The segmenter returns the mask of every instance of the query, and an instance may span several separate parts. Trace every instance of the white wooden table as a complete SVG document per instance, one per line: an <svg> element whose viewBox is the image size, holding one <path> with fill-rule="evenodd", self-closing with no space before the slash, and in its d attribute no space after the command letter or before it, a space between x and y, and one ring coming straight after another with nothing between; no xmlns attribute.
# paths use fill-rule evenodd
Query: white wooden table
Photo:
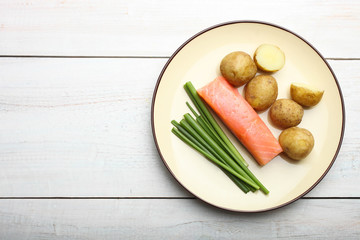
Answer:
<svg viewBox="0 0 360 240"><path fill-rule="evenodd" d="M0 222L0 239L279 239L360 239L360 125L357 120L360 112L360 2L356 0L296 1L237 0L223 1L188 0L176 1L115 0L111 1L97 0L0 0ZM280 25L293 31L312 43L326 58L336 74L344 95L346 111L346 130L342 148L331 170L317 187L304 197L292 204L274 211L254 214L233 213L209 206L191 195L176 182L162 162L156 150L151 134L150 111L153 90L161 69L174 50L190 37L205 28L230 20L260 20Z"/></svg>

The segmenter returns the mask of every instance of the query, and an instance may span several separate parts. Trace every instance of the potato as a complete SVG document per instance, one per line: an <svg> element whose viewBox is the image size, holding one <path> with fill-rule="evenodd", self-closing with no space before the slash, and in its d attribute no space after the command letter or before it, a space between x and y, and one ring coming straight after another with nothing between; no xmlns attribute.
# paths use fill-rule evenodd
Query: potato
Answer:
<svg viewBox="0 0 360 240"><path fill-rule="evenodd" d="M255 64L250 55L244 52L240 51L236 51L228 54L222 60L220 65L220 69L221 73L226 80L230 83L236 87L242 86L252 79L255 75L257 71L257 68Z"/></svg>
<svg viewBox="0 0 360 240"><path fill-rule="evenodd" d="M279 137L279 142L285 154L289 157L295 160L300 160L304 158L312 151L314 144L314 140L313 136L310 131L307 130L303 128L296 127L292 127L287 129L283 130Z"/></svg>
<svg viewBox="0 0 360 240"><path fill-rule="evenodd" d="M269 112L270 118L275 125L282 128L287 128L292 127L298 125L302 120L302 116L303 118L304 111L301 105L298 104L294 101L290 99L279 99L275 101L275 102L271 107Z"/></svg>
<svg viewBox="0 0 360 240"><path fill-rule="evenodd" d="M277 97L278 93L278 86L275 78L269 75L258 75L247 83L245 87L245 98L248 102L255 110L260 111L264 110L270 107L275 101Z"/></svg>
<svg viewBox="0 0 360 240"><path fill-rule="evenodd" d="M284 66L285 62L285 55L282 50L278 47L274 45L270 44L261 44L256 50L254 54L254 59L255 63L259 69L260 69L267 72L275 72L279 70Z"/></svg>
<svg viewBox="0 0 360 240"><path fill-rule="evenodd" d="M292 83L290 87L290 91L291 97L293 100L301 105L308 107L310 107L314 106L318 104L322 98L324 91L322 91L308 85L303 84L299 83Z"/></svg>

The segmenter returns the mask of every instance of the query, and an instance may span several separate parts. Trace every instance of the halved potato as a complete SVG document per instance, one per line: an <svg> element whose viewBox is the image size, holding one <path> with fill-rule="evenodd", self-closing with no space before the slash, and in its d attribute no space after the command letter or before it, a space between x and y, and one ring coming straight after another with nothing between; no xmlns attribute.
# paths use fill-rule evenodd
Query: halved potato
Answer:
<svg viewBox="0 0 360 240"><path fill-rule="evenodd" d="M301 105L308 107L310 107L314 106L319 103L322 98L324 91L320 90L308 85L300 83L292 83L290 87L290 91L291 97L294 101Z"/></svg>
<svg viewBox="0 0 360 240"><path fill-rule="evenodd" d="M264 71L269 72L275 72L279 70L284 66L285 62L285 55L283 51L278 47L274 45L270 44L261 44L256 50L254 54L254 61L258 68Z"/></svg>

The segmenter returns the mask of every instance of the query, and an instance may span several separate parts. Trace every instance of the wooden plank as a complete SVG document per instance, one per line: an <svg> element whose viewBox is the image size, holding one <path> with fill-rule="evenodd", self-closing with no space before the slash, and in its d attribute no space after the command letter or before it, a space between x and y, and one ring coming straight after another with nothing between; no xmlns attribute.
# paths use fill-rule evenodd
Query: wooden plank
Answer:
<svg viewBox="0 0 360 240"><path fill-rule="evenodd" d="M282 1L273 2L264 0L248 1L231 0L227 1L195 1L191 0L173 1L163 1L129 0L121 1L111 0L63 1L53 0L49 1L31 0L2 0L0 4L0 55L72 55L81 56L85 55L110 56L168 56L186 40L196 33L206 28L219 23L235 20L265 20L289 29L299 34L309 41L327 57L334 58L360 58L360 49L355 47L360 40L359 23L360 2L356 0L334 0L325 2L308 0Z"/></svg>
<svg viewBox="0 0 360 240"><path fill-rule="evenodd" d="M132 197L152 196L157 197L179 197L190 196L171 176L158 156L152 137L150 121L150 108L153 90L157 77L167 59L123 59L49 58L0 58L0 86L2 90L0 94L0 196L5 197L38 196L109 196ZM360 197L359 185L354 184L360 181L360 158L358 148L359 144L360 128L356 121L359 115L358 97L360 93L359 85L353 83L360 81L360 61L329 61L337 74L345 96L347 111L347 130L343 146L335 165L319 186L308 195L314 197Z"/></svg>
<svg viewBox="0 0 360 240"><path fill-rule="evenodd" d="M0 95L1 116L0 157L1 170L0 175L0 196L107 196L142 195L149 196L161 194L184 195L184 191L172 179L159 158L151 135L150 110L153 89L159 73L166 59L12 59L1 58L0 63L7 70L0 73L0 85L3 90Z"/></svg>
<svg viewBox="0 0 360 240"><path fill-rule="evenodd" d="M359 199L353 200L300 200L289 206L273 211L255 214L248 214L232 213L208 206L198 200L186 199L136 199L118 200L0 200L0 239L72 239L76 240L87 239L188 239L318 239L360 239L360 208Z"/></svg>

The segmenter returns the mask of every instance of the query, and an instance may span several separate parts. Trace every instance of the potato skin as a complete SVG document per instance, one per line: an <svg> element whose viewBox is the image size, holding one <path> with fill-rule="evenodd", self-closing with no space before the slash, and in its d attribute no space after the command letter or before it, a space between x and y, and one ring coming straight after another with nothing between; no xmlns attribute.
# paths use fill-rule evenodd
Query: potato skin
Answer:
<svg viewBox="0 0 360 240"><path fill-rule="evenodd" d="M236 51L230 53L223 58L220 64L220 70L223 77L230 83L236 87L242 86L252 79L255 75L257 71L257 68L255 64L250 55L244 52L240 51Z"/></svg>
<svg viewBox="0 0 360 240"><path fill-rule="evenodd" d="M292 127L287 129L283 130L279 137L279 142L285 154L289 157L295 160L300 160L306 157L312 150L314 146L314 138L310 131L306 129L297 127Z"/></svg>
<svg viewBox="0 0 360 240"><path fill-rule="evenodd" d="M303 106L310 107L314 106L318 104L322 98L324 91L312 90L308 88L300 86L294 85L296 84L291 84L290 89L291 98L296 102Z"/></svg>
<svg viewBox="0 0 360 240"><path fill-rule="evenodd" d="M248 82L245 88L245 98L247 101L255 110L260 111L265 110L271 106L275 101L278 95L278 87L277 82L275 78L269 75L258 75Z"/></svg>
<svg viewBox="0 0 360 240"><path fill-rule="evenodd" d="M281 128L287 128L297 126L302 120L302 116L303 118L304 111L301 105L298 104L294 101L290 99L279 99L275 101L275 102L271 107L269 113L271 119L273 123L277 126Z"/></svg>

